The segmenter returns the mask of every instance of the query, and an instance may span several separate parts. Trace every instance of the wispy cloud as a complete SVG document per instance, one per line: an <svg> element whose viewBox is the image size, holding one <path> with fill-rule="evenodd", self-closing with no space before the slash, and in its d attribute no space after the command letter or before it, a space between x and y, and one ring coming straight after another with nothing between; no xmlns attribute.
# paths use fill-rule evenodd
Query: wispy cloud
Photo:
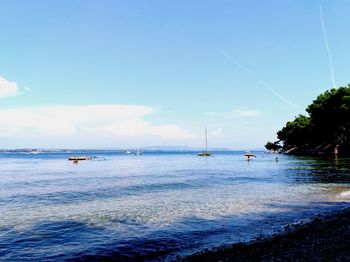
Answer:
<svg viewBox="0 0 350 262"><path fill-rule="evenodd" d="M18 87L17 83L13 82L11 82L0 76L0 98L12 96L18 95Z"/></svg>
<svg viewBox="0 0 350 262"><path fill-rule="evenodd" d="M267 88L268 89L282 101L292 107L297 108L298 106L294 104L289 100L287 99L275 90L271 85L260 78L258 77L245 67L241 64L235 59L227 53L224 51L220 49L217 49L226 59L232 62L243 71L248 74L248 75L254 79L263 86Z"/></svg>
<svg viewBox="0 0 350 262"><path fill-rule="evenodd" d="M17 137L26 138L31 137L40 138L41 136L48 137L73 137L79 140L79 137L86 135L96 137L104 136L115 137L132 137L151 136L163 139L195 139L197 135L173 124L154 124L144 119L144 117L155 113L155 109L147 106L131 105L99 105L67 106L63 105L61 106L50 106L18 108L0 109L0 136Z"/></svg>
<svg viewBox="0 0 350 262"><path fill-rule="evenodd" d="M337 87L337 85L335 79L334 69L332 56L331 51L329 45L328 37L325 25L323 14L323 10L321 5L320 4L319 9L320 21L324 39L327 53L329 62L329 68L331 81L333 86L331 87Z"/></svg>
<svg viewBox="0 0 350 262"><path fill-rule="evenodd" d="M204 112L203 114L207 116L223 117L227 118L246 117L255 117L260 115L260 112L256 110L252 110L244 107L237 107L239 108L235 108L230 111L226 112Z"/></svg>
<svg viewBox="0 0 350 262"><path fill-rule="evenodd" d="M260 114L260 112L255 110L252 110L244 108L236 108L226 114L227 116L236 117L252 117L259 116Z"/></svg>

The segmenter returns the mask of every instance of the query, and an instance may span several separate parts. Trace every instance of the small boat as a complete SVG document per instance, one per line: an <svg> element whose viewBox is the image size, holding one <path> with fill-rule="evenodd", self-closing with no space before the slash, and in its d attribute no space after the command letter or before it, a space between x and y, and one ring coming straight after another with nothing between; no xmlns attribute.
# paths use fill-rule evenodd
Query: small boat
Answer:
<svg viewBox="0 0 350 262"><path fill-rule="evenodd" d="M196 155L206 157L212 156L212 153L207 150L207 128L205 128L205 140L206 148L204 152L201 152Z"/></svg>
<svg viewBox="0 0 350 262"><path fill-rule="evenodd" d="M40 154L41 151L37 150L38 149L34 149L32 150L31 150L27 152L25 152L25 154L29 154L34 155Z"/></svg>
<svg viewBox="0 0 350 262"><path fill-rule="evenodd" d="M38 150L33 150L28 153L30 154L34 154L35 155L40 154L40 151Z"/></svg>
<svg viewBox="0 0 350 262"><path fill-rule="evenodd" d="M256 154L254 154L250 152L246 152L245 155L246 156L248 161L252 160L250 159L257 156L254 155Z"/></svg>
<svg viewBox="0 0 350 262"><path fill-rule="evenodd" d="M68 157L68 160L71 161L78 161L91 160L92 158L93 157L83 156L74 156L72 157Z"/></svg>
<svg viewBox="0 0 350 262"><path fill-rule="evenodd" d="M138 146L136 153L134 154L137 156L141 156L143 153Z"/></svg>
<svg viewBox="0 0 350 262"><path fill-rule="evenodd" d="M213 155L209 152L201 152L203 153L199 153L196 155L201 156L211 156Z"/></svg>
<svg viewBox="0 0 350 262"><path fill-rule="evenodd" d="M131 151L127 150L126 151L125 153L127 154L131 154Z"/></svg>
<svg viewBox="0 0 350 262"><path fill-rule="evenodd" d="M245 156L250 157L255 157L255 154L251 153L246 153Z"/></svg>

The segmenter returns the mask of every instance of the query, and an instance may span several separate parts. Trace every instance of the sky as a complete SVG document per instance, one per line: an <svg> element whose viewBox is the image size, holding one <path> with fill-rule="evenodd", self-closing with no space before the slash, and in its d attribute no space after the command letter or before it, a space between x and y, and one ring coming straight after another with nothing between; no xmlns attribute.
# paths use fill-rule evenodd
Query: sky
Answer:
<svg viewBox="0 0 350 262"><path fill-rule="evenodd" d="M200 147L204 145L204 127L208 128L209 147L222 147L234 149L247 149L262 148L266 142L276 140L276 132L306 108L321 93L335 86L346 86L350 81L350 47L349 20L350 1L344 0L229 0L179 0L175 1L153 0L73 0L48 1L42 0L2 0L0 7L0 148L121 148L153 146L185 146Z"/></svg>

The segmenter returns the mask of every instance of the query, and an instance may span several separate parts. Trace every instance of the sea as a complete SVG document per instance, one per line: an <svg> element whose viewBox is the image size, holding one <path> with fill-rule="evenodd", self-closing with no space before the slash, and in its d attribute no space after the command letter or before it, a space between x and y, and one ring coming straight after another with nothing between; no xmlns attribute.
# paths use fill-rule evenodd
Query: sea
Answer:
<svg viewBox="0 0 350 262"><path fill-rule="evenodd" d="M124 261L171 261L203 250L252 240L279 232L288 224L302 223L320 213L326 213L345 208L350 206L350 158L306 157L255 152L256 156L248 162L242 151L213 152L213 157L198 157L196 152L176 152L146 151L139 156L132 152L128 154L124 151L101 150L1 150L0 155L0 261L101 261L105 260ZM67 159L71 156L91 156L92 159L75 164Z"/></svg>

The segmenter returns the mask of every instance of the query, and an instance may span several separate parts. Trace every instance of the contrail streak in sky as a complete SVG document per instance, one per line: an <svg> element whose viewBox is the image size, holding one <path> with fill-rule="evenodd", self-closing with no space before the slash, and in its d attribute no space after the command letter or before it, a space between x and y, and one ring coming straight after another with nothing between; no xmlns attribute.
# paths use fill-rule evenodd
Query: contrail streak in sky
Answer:
<svg viewBox="0 0 350 262"><path fill-rule="evenodd" d="M228 54L222 50L218 49L217 49L225 58L232 62L237 66L243 71L262 85L267 88L281 100L287 104L292 107L297 108L298 106L294 104L290 101L277 92L270 84L261 79L255 75L249 70L241 64Z"/></svg>
<svg viewBox="0 0 350 262"><path fill-rule="evenodd" d="M325 26L323 15L323 13L322 6L319 6L320 21L324 38L326 48L328 56L329 61L329 65L330 75L331 81L333 86L331 87L337 87L335 79L334 72L333 61L329 45L327 33Z"/></svg>

